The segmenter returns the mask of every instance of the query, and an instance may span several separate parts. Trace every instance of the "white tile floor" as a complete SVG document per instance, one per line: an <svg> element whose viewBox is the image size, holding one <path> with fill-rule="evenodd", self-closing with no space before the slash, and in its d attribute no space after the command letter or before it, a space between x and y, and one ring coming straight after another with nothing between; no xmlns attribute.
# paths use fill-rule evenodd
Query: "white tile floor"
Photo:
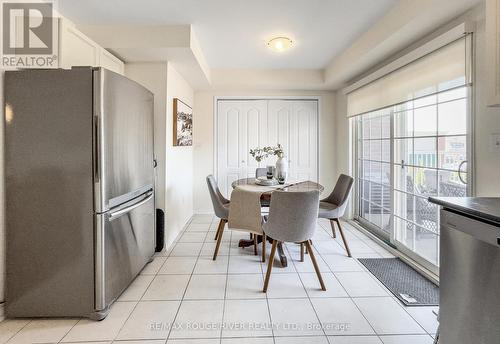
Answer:
<svg viewBox="0 0 500 344"><path fill-rule="evenodd" d="M252 248L238 249L238 240L248 236L243 233L226 231L217 261L211 259L215 247L214 236L218 221L207 215L197 215L171 250L157 254L153 262L147 265L141 273L113 306L107 318L101 322L79 319L6 320L0 324L0 343L57 343L188 344L291 344L298 343L325 344L431 344L437 323L432 312L436 307L404 307L354 258L346 257L340 238L332 239L328 221L320 220L313 241L319 265L328 291L321 291L311 263L307 255L304 262L300 262L298 245L288 243L285 247L290 266L282 269L276 260L267 294L262 293L263 279L267 266L259 262L260 256L254 256ZM388 257L392 255L346 222L344 226L354 257Z"/></svg>

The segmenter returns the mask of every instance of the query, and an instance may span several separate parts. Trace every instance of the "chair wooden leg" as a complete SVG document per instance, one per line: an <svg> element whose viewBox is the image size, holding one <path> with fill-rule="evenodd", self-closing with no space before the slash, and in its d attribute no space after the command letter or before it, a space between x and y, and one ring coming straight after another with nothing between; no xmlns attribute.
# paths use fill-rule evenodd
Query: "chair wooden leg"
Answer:
<svg viewBox="0 0 500 344"><path fill-rule="evenodd" d="M317 262L310 243L309 241L306 241L304 242L309 251L309 254L315 270L321 286L321 290L326 291L326 288L323 281Z"/></svg>
<svg viewBox="0 0 500 344"><path fill-rule="evenodd" d="M219 221L219 225L218 225L214 239L216 241L217 241L220 228L220 223ZM222 220L223 219L219 220L222 221Z"/></svg>
<svg viewBox="0 0 500 344"><path fill-rule="evenodd" d="M267 239L265 233L263 233L262 238L262 262L265 262L266 258L266 241Z"/></svg>
<svg viewBox="0 0 500 344"><path fill-rule="evenodd" d="M336 224L337 223L341 237L345 246L345 247L348 257L352 257L347 241L344 233L340 223L339 219L335 219Z"/></svg>
<svg viewBox="0 0 500 344"><path fill-rule="evenodd" d="M257 247L258 245L258 235L254 234L253 236L254 240L254 255L258 255Z"/></svg>
<svg viewBox="0 0 500 344"><path fill-rule="evenodd" d="M217 233L218 239L217 237L217 242L213 257L213 260L216 260L218 253L218 252L222 238L225 225L227 221L228 220L221 219L219 225L217 232L218 234Z"/></svg>
<svg viewBox="0 0 500 344"><path fill-rule="evenodd" d="M269 282L273 264L274 260L274 256L276 251L276 249L278 242L277 240L273 240L272 245L271 251L269 259L268 266L264 283L263 291L264 293L267 292Z"/></svg>
<svg viewBox="0 0 500 344"><path fill-rule="evenodd" d="M333 238L336 238L336 234L334 220L330 219L331 228L332 230Z"/></svg>
<svg viewBox="0 0 500 344"><path fill-rule="evenodd" d="M300 243L300 261L303 262L304 262L304 243Z"/></svg>

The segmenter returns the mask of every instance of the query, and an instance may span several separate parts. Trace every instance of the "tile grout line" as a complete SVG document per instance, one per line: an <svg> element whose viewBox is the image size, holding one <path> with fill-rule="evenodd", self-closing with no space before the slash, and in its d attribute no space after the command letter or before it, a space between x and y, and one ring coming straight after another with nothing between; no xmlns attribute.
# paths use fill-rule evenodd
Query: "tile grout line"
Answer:
<svg viewBox="0 0 500 344"><path fill-rule="evenodd" d="M402 306L399 301L399 300L397 301L395 300L401 308L403 308L406 313L423 329L425 333L432 337L436 334L433 334L429 333L426 329L416 318L412 316L412 314L408 312L406 307Z"/></svg>
<svg viewBox="0 0 500 344"><path fill-rule="evenodd" d="M111 341L113 343L118 340L117 339L117 338L131 316L141 301L142 300L138 300L132 310L127 317L120 328L115 336ZM154 280L163 266L167 261L172 252L171 250L167 256L166 256L165 260L153 276L154 276L151 282ZM172 244L172 250L174 249L173 248L177 243L181 233L185 232L185 228L177 237ZM186 225L186 228L191 224L192 218L191 218L188 225ZM156 258L153 254L153 260ZM168 338L168 336L165 340L165 344Z"/></svg>
<svg viewBox="0 0 500 344"><path fill-rule="evenodd" d="M226 275L226 280L224 292L223 309L221 323L221 327L219 337L219 343L222 344L222 337L223 329L222 327L224 323L224 319L226 307L227 288L228 282L229 270L229 266L231 254L231 250L233 233L232 230L230 233L229 244L227 260ZM222 237L221 239L221 245L222 243ZM224 226L226 225L225 223Z"/></svg>
<svg viewBox="0 0 500 344"><path fill-rule="evenodd" d="M26 327L35 319L30 318L25 325L24 325L17 331L10 336L5 343L8 343L10 341Z"/></svg>
<svg viewBox="0 0 500 344"><path fill-rule="evenodd" d="M388 293L388 296L379 296L382 297L389 297L395 301L398 305L400 307L423 329L426 334L432 337L432 334L427 331L416 318L412 316L412 314L408 312L406 307L400 304L399 300L394 300L396 299L394 295L390 292L386 286L382 284L380 280L379 280L368 270L367 272L371 279L373 280L380 286ZM368 245L367 241L373 242L371 239L367 238L361 238L359 239ZM357 236L354 231L353 230L353 234ZM383 258L382 255L381 258Z"/></svg>
<svg viewBox="0 0 500 344"><path fill-rule="evenodd" d="M199 252L192 270L187 283L178 307L174 317L173 316L173 321L172 325L176 323L175 322L178 316L181 307L183 302L192 277L197 264L201 255L202 247L200 247L200 251ZM170 338L170 336L172 332L172 326L170 326L166 339L166 344ZM192 224L193 217L189 223L189 225L185 228L183 232L185 232L188 227ZM214 219L212 216L212 221L208 224L208 228L209 229ZM208 235L209 230L208 230L205 239Z"/></svg>
<svg viewBox="0 0 500 344"><path fill-rule="evenodd" d="M270 308L268 295L267 292L263 294L265 294L265 298L268 311L269 320L271 328L271 332L273 343L276 344L276 342L274 330L273 321ZM261 275L263 283L264 283L265 279L264 266L260 263L259 263L261 270ZM265 254L266 258L265 266L269 263L270 259L270 258L267 254L267 249ZM266 272L267 274L267 270L266 268ZM266 247L268 246L267 244Z"/></svg>
<svg viewBox="0 0 500 344"><path fill-rule="evenodd" d="M158 273L163 266L166 262L168 258L168 255L165 259L165 262L159 267L158 271L154 274L148 274L148 275L152 275L154 276L151 281L146 288L140 299L137 301L118 301L118 297L111 305L111 307L114 306L116 302L135 302L136 304L135 305L125 320L120 328L117 332L115 336L111 339L111 343L114 343L116 341L119 334L122 330L132 314L135 310L147 290L151 284L158 274ZM57 342L61 344L64 339L75 326L82 320L84 320L85 319L81 318L72 326L70 330L66 332L62 338ZM135 280L135 279L141 275L140 272L134 279L131 283L122 293L131 286L131 285ZM157 256L153 253L153 260L157 258L163 256ZM149 262L148 263L148 264L152 262L153 261ZM103 340L106 341L108 340Z"/></svg>
<svg viewBox="0 0 500 344"><path fill-rule="evenodd" d="M142 300L145 294L152 283L157 277L159 273L168 260L170 258L174 248L179 242L179 240L185 232L187 228L191 225L193 218L192 216L191 218L182 231L178 234L176 238L172 244L171 249L165 257L165 261L161 265L154 275L151 281L148 286L143 293L141 297L132 310L115 337L112 341L112 343L118 342L117 338L127 322L133 313L140 302L147 302L146 300ZM179 302L179 306L175 315L174 320L175 322L175 318L182 302L182 298ZM164 340L166 344L171 330L170 328L166 338ZM162 257L161 255L157 257ZM187 284L186 287L187 290ZM171 300L174 301L176 300Z"/></svg>
<svg viewBox="0 0 500 344"><path fill-rule="evenodd" d="M81 319L78 319L70 328L69 330L65 332L62 336L57 342L57 343L61 343L62 341L73 328L79 323Z"/></svg>
<svg viewBox="0 0 500 344"><path fill-rule="evenodd" d="M290 259L295 268L296 272L304 290L307 296L307 299L316 316L318 322L321 326L321 329L325 338L329 344L330 342L321 321L319 316L316 310L305 285L295 265L295 261L291 258L291 253L289 252ZM288 247L287 250L288 252Z"/></svg>
<svg viewBox="0 0 500 344"><path fill-rule="evenodd" d="M349 294L346 289L346 292L349 298L352 303L363 317L372 329L376 336L381 340L378 336L377 332L375 330L372 325L368 320L356 303L354 301L350 294ZM327 263L327 265L333 274L340 284L340 285L344 286L343 285L337 277L331 267ZM358 265L359 264L356 258L352 257L351 259L354 259ZM323 255L318 251L318 253L321 257ZM328 342L329 340L327 336Z"/></svg>
<svg viewBox="0 0 500 344"><path fill-rule="evenodd" d="M379 338L381 340L380 336L375 330L364 314L358 306L354 300L354 296L353 298L348 292L349 297L350 297L352 302L354 303L356 307L363 316L367 322L372 328L374 332ZM430 335L422 326L421 324L408 313L404 307L402 307L398 302L398 305L404 309L407 314L423 329L425 333ZM373 298L386 297L393 299L392 294L388 294L387 296L373 296ZM368 272L368 275L373 279L377 279L368 270L364 272ZM353 259L355 259L358 264L360 264L357 258L353 257ZM360 240L366 244L365 239L364 241L361 237ZM358 297L361 298L371 298L369 297ZM377 280L375 281L379 284L381 283ZM385 292L386 287L384 286L383 287ZM410 335L414 335L412 334L407 334ZM341 283L339 279L339 283Z"/></svg>
<svg viewBox="0 0 500 344"><path fill-rule="evenodd" d="M143 298L145 294L153 282L154 281L155 281L159 274L159 272L161 269L165 264L166 263L168 258L167 258L158 271L158 273L155 275L154 276L148 284L144 291L139 299L139 301L143 301Z"/></svg>
<svg viewBox="0 0 500 344"><path fill-rule="evenodd" d="M336 299L340 298L345 299L349 298L357 310L373 331L373 334L363 335L358 334L346 335L349 336L372 336L381 340L387 336L391 336L395 335L400 336L410 336L417 335L425 337L430 336L432 339L433 335L422 326L420 321L409 312L407 307L399 303L391 292L384 296L364 296L356 297L349 294L337 276L337 273L333 271L336 264L331 264L326 263L325 256L330 256L337 255L340 253L329 254L325 253L325 254L320 253L319 248L323 248L321 245L313 248L317 253L317 255L325 265L325 271L331 273L339 284L340 288L343 288L346 292L346 296L328 296L321 299ZM355 301L358 299L369 299L371 298L384 298L391 302L396 302L398 306L404 309L406 314L414 321L423 332L415 333L398 333L399 329L392 333L377 333L372 325ZM172 243L171 249L167 252L165 252L165 256L158 256L155 254L154 258L165 259L165 260L153 275L151 280L147 285L144 291L137 301L119 329L116 336L110 341L116 344L121 343L126 344L118 339L118 335L122 332L125 325L130 319L132 314L136 311L139 303L147 301L143 299L145 294L153 282L157 279L159 275L167 276L171 274L160 274L161 269L164 267L168 260L174 257L184 258L189 257L196 257L195 261L190 273L182 274L183 275L189 275L189 278L180 299L178 307L173 316L174 322L179 315L182 304L185 301L208 301L205 299L201 299L185 300L188 288L197 266L201 259L208 258L202 255L202 249L205 243L211 243L208 239L212 234L211 228L215 218L213 216L209 223L202 224L209 227L205 232L204 240L197 255L177 256L172 256L173 249L180 243L179 239L189 231L189 227L195 217L192 217L186 226L182 231L176 240ZM292 275L294 272L298 276L301 284L305 291L306 296L299 298L295 297L287 298L290 299L308 299L319 322L322 323L312 301L319 301L308 293L304 280L301 275L303 274L305 279L306 273L313 274L315 272L309 272L307 268L304 272L299 272L298 266L298 261L292 259L293 246L284 245L284 252L288 255L290 264L295 270L280 273L280 275ZM229 237L229 250L227 256L227 263L225 275L226 281L225 279L222 314L222 326L226 315L227 299L229 287L230 265L231 258L239 256L236 251L231 252L232 245L234 240L238 239L233 231L231 231ZM321 243L331 242L332 240L344 250L343 246L337 241L331 238L331 237L325 229L322 223L318 223L318 231L321 236L314 242ZM361 271L355 271L351 269L347 269L350 271L339 271L338 273L357 273L361 272L370 275L371 280L375 280L378 286L384 287L370 272L364 269ZM61 343L65 338L83 318L79 318L62 336L62 338L53 342ZM30 318L27 323L14 333L8 340L12 343L12 339L21 332L35 320ZM270 299L266 292L265 297L269 318L272 326L272 320L270 306ZM313 334L313 336L321 336L326 337L326 342L329 343L335 339L330 339L326 332L326 329L322 327L323 335L319 334ZM172 328L170 328L166 338L161 339L163 344L168 343L172 334ZM284 336L284 337L311 338L311 336L307 336L305 337L297 333ZM260 266L260 274L263 278L265 273L264 269L267 265L259 262ZM274 344L281 336L277 338L274 330L271 325L271 334ZM219 333L219 344L224 342L222 327ZM236 300L258 300L244 296L233 299ZM367 239L358 238L359 242L362 242L367 245L367 241L371 241L368 237ZM254 337L250 334L244 338L271 338L268 336L258 337ZM358 257L354 256L353 258L357 265L361 265L358 259L364 257ZM251 272L235 272L235 275L247 275ZM221 275L216 268L216 273L200 274L201 275ZM356 230L349 230L351 235L356 236ZM148 339L144 338L142 339L138 339L139 342L146 340L154 340L155 338ZM329 250L328 244L321 251ZM134 301L117 301L118 302L136 302ZM337 337L334 333L329 337ZM342 265L343 261L339 259L339 263ZM156 301L171 301L160 299ZM234 338L240 338L231 336L227 339ZM100 340L94 340L90 342L96 342ZM276 299L287 299L279 297ZM183 339L185 337L177 338L175 339ZM208 339L208 337L203 337L202 339ZM329 237L323 236L325 233ZM427 318L424 318L424 324ZM201 228L201 224L197 224ZM170 300L174 302L178 300ZM123 339L126 340L133 340L131 339ZM384 288L386 292L388 291ZM213 338L215 343L215 338Z"/></svg>

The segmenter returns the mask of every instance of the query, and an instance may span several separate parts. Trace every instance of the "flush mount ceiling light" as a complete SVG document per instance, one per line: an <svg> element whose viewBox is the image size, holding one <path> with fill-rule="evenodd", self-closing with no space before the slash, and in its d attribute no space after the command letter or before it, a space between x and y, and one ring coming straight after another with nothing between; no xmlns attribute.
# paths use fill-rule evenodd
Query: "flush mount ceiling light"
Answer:
<svg viewBox="0 0 500 344"><path fill-rule="evenodd" d="M290 38L286 37L276 37L274 38L273 38L267 42L267 46L274 51L280 53L284 52L293 46L293 42Z"/></svg>

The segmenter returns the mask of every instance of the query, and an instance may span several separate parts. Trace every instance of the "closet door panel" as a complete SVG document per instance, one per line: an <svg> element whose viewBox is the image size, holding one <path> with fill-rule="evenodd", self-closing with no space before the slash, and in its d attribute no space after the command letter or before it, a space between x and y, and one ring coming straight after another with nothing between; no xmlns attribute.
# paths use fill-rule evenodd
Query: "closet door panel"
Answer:
<svg viewBox="0 0 500 344"><path fill-rule="evenodd" d="M225 113L226 121L226 126L225 130L226 134L226 143L225 145L227 153L227 168L232 169L240 169L240 152L239 141L240 135L239 131L240 125L240 119L243 115L239 109L232 108Z"/></svg>
<svg viewBox="0 0 500 344"><path fill-rule="evenodd" d="M276 157L269 158L259 163L250 155L249 150L258 147L282 145L289 163L289 180L311 180L316 181L318 177L317 156L318 151L317 132L318 110L317 101L313 100L219 100L217 106L217 164L218 182L222 193L228 198L230 194L232 182L240 178L255 177L255 168L276 164Z"/></svg>
<svg viewBox="0 0 500 344"><path fill-rule="evenodd" d="M261 127L262 129L261 121L267 119L267 100L249 100L247 101L242 101L242 106L246 116L246 123L242 125L245 132L244 136L240 142L240 144L243 148L242 153L245 157L245 166L244 177L249 177L247 178L255 177L255 169L259 167L264 166L262 162L258 163L249 153L250 149L252 149L265 146L261 139Z"/></svg>
<svg viewBox="0 0 500 344"><path fill-rule="evenodd" d="M277 114L278 120L278 128L277 143L281 144L286 153L290 151L290 121L292 116L290 104L285 104L288 106L280 108Z"/></svg>
<svg viewBox="0 0 500 344"><path fill-rule="evenodd" d="M285 100L270 100L268 105L269 129L269 145L275 146L279 143L283 148L288 160L290 144L290 120L292 112L292 102ZM272 157L265 162L270 165L274 165L276 162L276 157Z"/></svg>
<svg viewBox="0 0 500 344"><path fill-rule="evenodd" d="M283 110L282 103L283 102L270 100L268 103L268 129L267 127L268 132L267 137L268 137L267 146L276 146L279 142L279 120L278 115L281 110ZM264 166L270 165L274 165L276 160L276 159L272 157L266 159L262 162Z"/></svg>
<svg viewBox="0 0 500 344"><path fill-rule="evenodd" d="M222 194L227 197L230 195L231 187L232 182L240 178L241 172L239 138L239 133L240 121L242 110L238 103L230 102L219 102L218 107L217 128L218 126L217 151L217 159L218 183Z"/></svg>
<svg viewBox="0 0 500 344"><path fill-rule="evenodd" d="M245 147L245 154L248 168L250 173L252 168L254 172L259 165L257 161L250 155L249 150L260 146L260 128L259 128L261 109L257 108L252 104L247 108L246 119L247 120L246 127L247 131L246 136L247 139Z"/></svg>
<svg viewBox="0 0 500 344"><path fill-rule="evenodd" d="M302 180L306 179L308 180L317 181L318 164L317 159L318 148L317 119L318 121L317 101L302 101L298 102L295 102L293 111L296 118L297 128L297 134L293 136L295 140L293 146L294 155L291 163L291 167L297 175L297 179Z"/></svg>
<svg viewBox="0 0 500 344"><path fill-rule="evenodd" d="M217 106L217 136L217 170L219 187L224 196L229 197L232 190L231 184L237 179L251 177L255 177L255 169L260 166L249 153L250 149L261 146L260 139L261 118L267 119L267 101L263 100L220 100Z"/></svg>

